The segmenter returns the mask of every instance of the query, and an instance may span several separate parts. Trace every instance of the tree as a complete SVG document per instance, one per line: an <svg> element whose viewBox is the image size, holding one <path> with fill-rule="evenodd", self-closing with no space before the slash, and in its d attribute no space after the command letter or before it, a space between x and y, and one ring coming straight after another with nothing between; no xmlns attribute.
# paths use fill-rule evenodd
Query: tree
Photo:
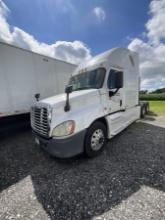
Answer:
<svg viewBox="0 0 165 220"><path fill-rule="evenodd" d="M164 88L157 89L154 91L150 93L155 94L165 93L165 86Z"/></svg>
<svg viewBox="0 0 165 220"><path fill-rule="evenodd" d="M141 89L140 94L147 94L148 92L148 90L142 90Z"/></svg>

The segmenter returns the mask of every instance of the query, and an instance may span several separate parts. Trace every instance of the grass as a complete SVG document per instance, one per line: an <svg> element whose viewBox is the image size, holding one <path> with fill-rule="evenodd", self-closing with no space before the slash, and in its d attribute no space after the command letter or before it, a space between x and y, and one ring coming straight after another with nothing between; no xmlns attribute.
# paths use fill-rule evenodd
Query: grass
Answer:
<svg viewBox="0 0 165 220"><path fill-rule="evenodd" d="M149 101L150 107L150 111L155 113L159 115L161 114L165 114L165 101Z"/></svg>

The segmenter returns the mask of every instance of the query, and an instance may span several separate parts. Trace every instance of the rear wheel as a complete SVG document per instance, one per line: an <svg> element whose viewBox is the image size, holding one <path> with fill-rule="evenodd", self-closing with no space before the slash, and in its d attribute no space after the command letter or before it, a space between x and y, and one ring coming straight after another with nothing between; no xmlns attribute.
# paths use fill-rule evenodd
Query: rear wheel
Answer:
<svg viewBox="0 0 165 220"><path fill-rule="evenodd" d="M107 135L106 126L101 122L97 121L91 125L87 131L85 139L85 152L88 157L93 157L99 154L104 148L106 141L106 133Z"/></svg>
<svg viewBox="0 0 165 220"><path fill-rule="evenodd" d="M149 112L149 104L147 102L146 107L146 114L150 113Z"/></svg>
<svg viewBox="0 0 165 220"><path fill-rule="evenodd" d="M144 117L146 113L146 106L144 105L142 106L141 107L141 118L145 118Z"/></svg>

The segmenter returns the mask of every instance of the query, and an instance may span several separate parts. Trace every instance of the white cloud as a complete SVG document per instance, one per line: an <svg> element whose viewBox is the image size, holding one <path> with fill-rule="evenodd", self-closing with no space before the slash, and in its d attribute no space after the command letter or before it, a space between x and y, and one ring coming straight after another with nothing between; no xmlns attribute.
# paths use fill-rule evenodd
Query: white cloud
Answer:
<svg viewBox="0 0 165 220"><path fill-rule="evenodd" d="M79 63L90 58L91 56L89 48L86 47L83 42L77 41L70 42L62 41L58 41L53 44L49 45L48 44L37 41L34 37L21 29L17 27L12 27L12 31L11 32L11 27L8 23L7 20L7 16L10 11L7 7L2 0L0 0L0 41L6 42L20 47L23 48L36 52L56 58L64 60L70 62L78 64ZM67 0L68 4L67 8L71 6ZM58 0L59 4L63 0Z"/></svg>
<svg viewBox="0 0 165 220"><path fill-rule="evenodd" d="M165 27L164 23L165 19L165 0L153 0L150 4L150 9L151 19L147 22L146 27L148 31L148 38L150 39L151 43L158 44L159 44L162 39L165 39Z"/></svg>
<svg viewBox="0 0 165 220"><path fill-rule="evenodd" d="M95 7L93 10L93 12L99 21L101 21L105 20L106 16L106 14L104 10L100 7Z"/></svg>
<svg viewBox="0 0 165 220"><path fill-rule="evenodd" d="M9 25L6 21L6 17L9 12L9 10L5 4L0 0L0 35L2 38L3 39L7 39L5 40L10 41L11 36L10 34Z"/></svg>
<svg viewBox="0 0 165 220"><path fill-rule="evenodd" d="M71 13L74 13L76 10L74 6L71 1L72 0L55 0L55 2L54 2L57 8L63 13L69 13L67 12Z"/></svg>
<svg viewBox="0 0 165 220"><path fill-rule="evenodd" d="M128 48L139 53L140 57L140 66L142 82L141 84L141 88L144 89L152 90L156 88L165 86L165 45L163 42L165 39L165 27L164 23L165 19L165 0L152 0L150 4L150 11L149 11L151 16L146 25L146 31L147 41L145 42L141 39L137 38L133 39L128 46Z"/></svg>

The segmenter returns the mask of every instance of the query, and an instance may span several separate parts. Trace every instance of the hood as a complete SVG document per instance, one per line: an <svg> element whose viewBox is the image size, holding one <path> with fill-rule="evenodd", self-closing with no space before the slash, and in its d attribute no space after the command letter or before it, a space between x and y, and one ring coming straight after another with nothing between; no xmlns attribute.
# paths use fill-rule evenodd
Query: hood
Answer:
<svg viewBox="0 0 165 220"><path fill-rule="evenodd" d="M81 101L85 102L87 97L91 97L92 98L94 96L98 96L95 94L98 94L98 90L96 89L87 89L85 90L73 91L73 92L69 94L69 98L70 104L71 105L73 104L75 100L83 100ZM63 105L62 106L66 105L65 104L66 100L66 93L64 93L62 94L56 95L42 100L39 102L40 104L49 105L51 107L57 106L56 107Z"/></svg>
<svg viewBox="0 0 165 220"><path fill-rule="evenodd" d="M101 105L99 104L101 103L100 92L98 89L87 89L89 90L85 90L75 91L70 94L69 103L70 101L70 111L66 112L64 110L65 105L66 101L66 95L65 93L41 100L35 105L40 106L44 106L48 108L50 110L51 114L50 119L51 117L51 133L53 128L65 121L69 120L73 120L77 121L76 129L83 128L82 124L85 123L84 120L89 120L89 117L92 121L94 119L91 117L94 117L99 114Z"/></svg>

